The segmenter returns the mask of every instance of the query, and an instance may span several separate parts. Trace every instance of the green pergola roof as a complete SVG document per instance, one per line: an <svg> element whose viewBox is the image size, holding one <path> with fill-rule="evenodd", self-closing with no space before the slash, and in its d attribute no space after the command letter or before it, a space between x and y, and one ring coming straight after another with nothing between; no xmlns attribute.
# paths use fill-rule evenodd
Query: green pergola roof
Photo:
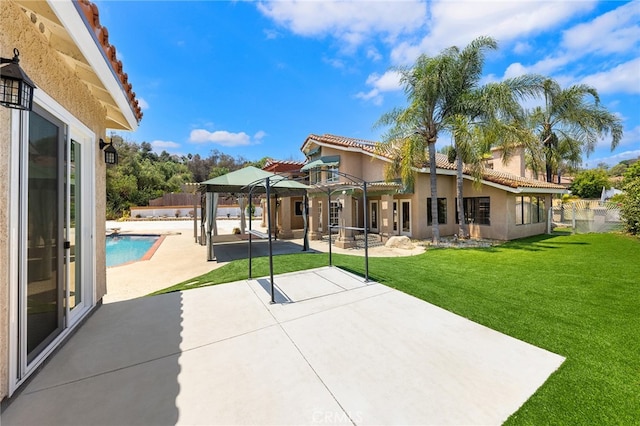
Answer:
<svg viewBox="0 0 640 426"><path fill-rule="evenodd" d="M330 167L339 165L340 159L339 154L334 156L324 156L319 159L307 164L301 168L301 171L305 171L316 168L325 167Z"/></svg>
<svg viewBox="0 0 640 426"><path fill-rule="evenodd" d="M290 195L303 194L308 188L308 186L297 181L289 180L284 176L265 171L252 166L246 167L200 183L200 188L202 192L228 193L249 193L253 187L253 193L264 193L266 190L266 180L269 178L270 189L272 193L285 196Z"/></svg>

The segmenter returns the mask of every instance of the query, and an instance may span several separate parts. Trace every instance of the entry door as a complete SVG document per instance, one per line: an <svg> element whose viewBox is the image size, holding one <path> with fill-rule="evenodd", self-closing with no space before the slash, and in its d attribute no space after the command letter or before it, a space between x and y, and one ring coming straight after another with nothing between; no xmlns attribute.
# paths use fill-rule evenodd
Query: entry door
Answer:
<svg viewBox="0 0 640 426"><path fill-rule="evenodd" d="M370 231L375 233L379 232L379 201L377 200L370 201L369 213L369 217Z"/></svg>
<svg viewBox="0 0 640 426"><path fill-rule="evenodd" d="M401 235L411 236L411 200L401 200L400 211L400 231Z"/></svg>

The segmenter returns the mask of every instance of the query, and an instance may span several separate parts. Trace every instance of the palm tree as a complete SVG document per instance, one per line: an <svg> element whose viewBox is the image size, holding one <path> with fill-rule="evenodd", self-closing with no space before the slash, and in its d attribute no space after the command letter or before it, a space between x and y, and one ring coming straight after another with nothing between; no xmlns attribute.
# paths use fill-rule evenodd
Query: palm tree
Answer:
<svg viewBox="0 0 640 426"><path fill-rule="evenodd" d="M615 149L623 136L623 129L621 119L602 106L596 89L587 85L581 84L575 85L563 90L554 79L546 79L543 83L544 105L535 108L528 112L529 126L536 134L538 138L537 144L528 148L534 171L540 171L544 166L547 182L552 182L554 173L559 178L558 170L565 160L572 166L577 166L581 158L581 152L588 156L592 153L599 139L611 135L611 150Z"/></svg>
<svg viewBox="0 0 640 426"><path fill-rule="evenodd" d="M464 217L463 202L463 173L466 165L468 175L474 176L474 181L478 184L483 174L485 157L492 146L499 145L502 149L504 162L511 154L513 146L520 144L528 135L523 125L522 109L518 101L540 93L544 77L537 75L525 75L500 82L477 86L481 74L477 74L473 86L463 96L455 115L448 120L448 127L453 139L453 146L448 150L449 163L456 163L457 177L457 204L459 231L460 238L468 238L469 235ZM469 59L476 62L475 69L480 70L478 62L483 60L482 56L477 54L468 55L464 50L460 56L461 68Z"/></svg>
<svg viewBox="0 0 640 426"><path fill-rule="evenodd" d="M384 115L378 120L377 125L391 126L385 135L378 149L391 157L392 161L386 170L387 178L401 177L405 185L410 187L414 185L416 169L425 164L425 151L428 151L428 160L430 171L431 207L433 231L433 242L437 244L439 240L439 233L437 195L436 154L435 145L441 130L451 130L454 123L462 117L478 118L487 116L487 105L505 105L514 100L514 94L533 94L537 88L526 78L514 79L512 87L507 84L479 87L485 55L485 51L497 49L497 42L491 37L482 36L474 40L462 50L455 46L449 47L433 58L421 54L412 68L396 68L401 77L401 81L410 104L404 109L398 108ZM459 162L459 188L462 181L463 156ZM458 208L462 217L462 193L460 188L458 199ZM463 217L458 223L465 224Z"/></svg>
<svg viewBox="0 0 640 426"><path fill-rule="evenodd" d="M428 151L428 160L430 172L432 227L432 238L434 245L439 242L439 229L437 209L437 172L435 146L439 133L444 127L447 119L456 113L456 107L466 90L467 78L476 71L472 69L463 70L459 69L459 49L455 46L444 50L437 56L431 57L421 54L412 68L395 68L401 76L400 80L410 104L405 108L397 108L385 114L378 120L377 125L391 126L384 136L378 149L391 156L392 162L386 171L387 177L391 175L399 175L406 186L412 187L415 181L415 169L425 164L425 151ZM480 37L469 44L478 50L495 45L496 41L488 37Z"/></svg>

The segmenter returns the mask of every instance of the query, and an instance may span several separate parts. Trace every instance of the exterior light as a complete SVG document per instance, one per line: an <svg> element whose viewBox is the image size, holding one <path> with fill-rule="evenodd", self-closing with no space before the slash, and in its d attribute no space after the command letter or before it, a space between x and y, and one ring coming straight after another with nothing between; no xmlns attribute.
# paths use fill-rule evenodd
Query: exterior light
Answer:
<svg viewBox="0 0 640 426"><path fill-rule="evenodd" d="M113 146L112 140L108 143L101 139L100 138L99 145L100 149L104 151L104 155L105 163L109 165L114 165L118 163L118 155L116 150Z"/></svg>
<svg viewBox="0 0 640 426"><path fill-rule="evenodd" d="M0 58L0 104L9 108L30 111L32 110L33 97L35 85L21 68L19 65L19 52L17 48L14 48L14 56L12 59Z"/></svg>

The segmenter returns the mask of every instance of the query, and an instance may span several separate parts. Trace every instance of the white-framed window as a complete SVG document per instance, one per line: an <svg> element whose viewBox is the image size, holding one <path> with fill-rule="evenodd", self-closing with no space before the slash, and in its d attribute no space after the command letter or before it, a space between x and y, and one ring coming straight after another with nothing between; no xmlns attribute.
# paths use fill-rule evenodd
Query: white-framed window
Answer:
<svg viewBox="0 0 640 426"><path fill-rule="evenodd" d="M326 182L337 182L339 181L339 177L338 172L339 170L337 166L332 166L334 167L329 167L326 172Z"/></svg>

